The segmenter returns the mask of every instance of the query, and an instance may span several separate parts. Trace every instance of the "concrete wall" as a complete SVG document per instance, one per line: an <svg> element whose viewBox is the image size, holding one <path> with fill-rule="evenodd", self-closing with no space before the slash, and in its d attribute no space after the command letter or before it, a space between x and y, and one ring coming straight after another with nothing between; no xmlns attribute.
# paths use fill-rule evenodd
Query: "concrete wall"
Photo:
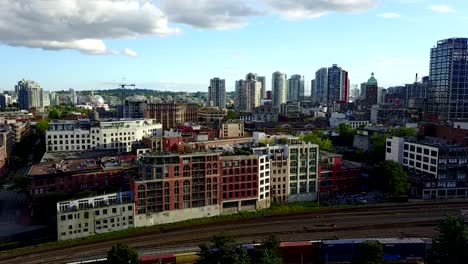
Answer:
<svg viewBox="0 0 468 264"><path fill-rule="evenodd" d="M213 205L209 206L195 208L191 208L169 211L156 213L144 214L140 214L135 216L135 227L139 227L155 225L164 224L182 221L192 219L198 218L209 217L220 215L220 205Z"/></svg>

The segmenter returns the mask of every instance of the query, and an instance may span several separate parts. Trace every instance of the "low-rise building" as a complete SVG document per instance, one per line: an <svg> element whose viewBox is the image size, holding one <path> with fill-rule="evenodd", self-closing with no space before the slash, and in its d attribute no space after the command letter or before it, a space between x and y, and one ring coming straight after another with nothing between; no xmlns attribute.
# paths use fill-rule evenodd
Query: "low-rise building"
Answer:
<svg viewBox="0 0 468 264"><path fill-rule="evenodd" d="M229 121L222 123L219 132L218 138L222 139L225 138L232 138L243 137L244 135L244 122L240 120L229 120Z"/></svg>
<svg viewBox="0 0 468 264"><path fill-rule="evenodd" d="M398 162L408 171L410 179L412 182L411 195L428 199L463 198L468 197L468 147L452 143L442 139L428 137L418 140L414 138L399 139L395 137L387 138L386 145L386 159Z"/></svg>
<svg viewBox="0 0 468 264"><path fill-rule="evenodd" d="M360 192L360 177L362 170L362 166L360 163L344 160L342 159L342 155L323 151L320 151L319 172L319 187L320 197L327 198L345 194L354 194Z"/></svg>
<svg viewBox="0 0 468 264"><path fill-rule="evenodd" d="M134 227L134 211L133 194L130 190L126 192L121 192L67 201L57 203L57 230L58 240L63 240L81 238L96 234L101 234L113 231L126 229Z"/></svg>
<svg viewBox="0 0 468 264"><path fill-rule="evenodd" d="M337 128L340 124L344 123L349 125L354 129L356 129L360 127L364 127L370 124L368 120L356 120L352 118L345 115L346 114L340 113L335 112L331 114L330 121L330 127L333 128Z"/></svg>
<svg viewBox="0 0 468 264"><path fill-rule="evenodd" d="M49 129L46 133L46 152L74 151L99 150L116 150L119 152L130 152L134 142L141 141L144 136L162 136L162 125L151 119L122 119L98 120L82 119L77 121L71 120L55 120L49 123Z"/></svg>
<svg viewBox="0 0 468 264"><path fill-rule="evenodd" d="M254 108L253 115L253 120L259 122L276 122L278 119L278 109L274 106L270 104L265 104Z"/></svg>

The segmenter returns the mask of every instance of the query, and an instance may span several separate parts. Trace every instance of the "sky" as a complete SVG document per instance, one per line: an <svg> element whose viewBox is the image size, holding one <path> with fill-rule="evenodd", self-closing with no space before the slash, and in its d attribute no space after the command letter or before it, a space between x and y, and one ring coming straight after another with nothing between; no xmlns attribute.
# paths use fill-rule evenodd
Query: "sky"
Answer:
<svg viewBox="0 0 468 264"><path fill-rule="evenodd" d="M211 77L226 78L227 91L232 91L236 80L243 79L247 73L253 72L267 77L267 90L271 85L271 76L274 71L305 75L307 90L316 70L336 64L349 72L351 83L357 84L367 81L373 71L381 87L387 87L414 82L415 72L421 76L428 75L430 49L441 39L456 37L467 37L468 13L468 1L464 0L93 0L0 0L0 90L12 90L17 82L23 78L35 80L46 90L59 90L71 88L82 90L115 88L114 83L134 83L140 88L174 91L206 91Z"/></svg>

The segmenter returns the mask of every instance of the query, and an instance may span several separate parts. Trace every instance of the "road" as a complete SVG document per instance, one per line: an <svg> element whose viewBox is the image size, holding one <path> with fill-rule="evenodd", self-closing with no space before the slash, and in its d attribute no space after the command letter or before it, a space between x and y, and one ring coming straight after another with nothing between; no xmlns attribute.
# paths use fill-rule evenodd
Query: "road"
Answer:
<svg viewBox="0 0 468 264"><path fill-rule="evenodd" d="M432 237L434 229L438 222L448 214L459 214L460 210L468 208L468 201L452 201L450 202L428 202L408 203L396 205L386 205L339 209L339 208L284 215L231 220L225 222L213 224L206 224L189 227L167 228L149 233L138 234L120 239L92 242L75 246L47 248L43 247L24 252L20 254L0 255L0 263L65 263L80 260L102 258L114 243L119 242L128 244L142 254L168 252L187 249L191 250L201 243L208 241L213 235L223 231L230 232L239 243L250 243L254 241L260 241L269 234L274 234L284 241L314 240L340 238L381 237Z"/></svg>

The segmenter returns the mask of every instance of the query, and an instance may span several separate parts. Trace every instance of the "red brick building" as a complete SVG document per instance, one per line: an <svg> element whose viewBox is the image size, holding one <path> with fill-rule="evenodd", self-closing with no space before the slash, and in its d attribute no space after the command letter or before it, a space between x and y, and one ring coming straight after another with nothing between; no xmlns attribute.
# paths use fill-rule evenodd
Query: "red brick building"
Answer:
<svg viewBox="0 0 468 264"><path fill-rule="evenodd" d="M99 190L109 186L128 191L130 178L137 173L136 156L126 156L124 157L107 157L96 159L76 159L62 160L58 162L40 163L31 167L28 173L29 185L28 183L29 194L32 201L49 193L59 192L74 195L87 190Z"/></svg>
<svg viewBox="0 0 468 264"><path fill-rule="evenodd" d="M435 137L451 141L455 143L463 145L468 146L468 130L461 128L455 128L448 125L427 123L428 124L422 124L419 129L419 134L423 136Z"/></svg>
<svg viewBox="0 0 468 264"><path fill-rule="evenodd" d="M213 152L195 152L197 153L179 154L151 154L143 156L140 163L140 170L139 175L133 178L130 183L131 188L135 194L136 214L148 214L175 210L201 207L219 204L221 196L220 165L219 153Z"/></svg>
<svg viewBox="0 0 468 264"><path fill-rule="evenodd" d="M362 171L362 165L359 163L343 160L342 155L321 151L320 150L319 171L319 191L321 197L331 197L340 194L345 194L360 193L360 175Z"/></svg>

